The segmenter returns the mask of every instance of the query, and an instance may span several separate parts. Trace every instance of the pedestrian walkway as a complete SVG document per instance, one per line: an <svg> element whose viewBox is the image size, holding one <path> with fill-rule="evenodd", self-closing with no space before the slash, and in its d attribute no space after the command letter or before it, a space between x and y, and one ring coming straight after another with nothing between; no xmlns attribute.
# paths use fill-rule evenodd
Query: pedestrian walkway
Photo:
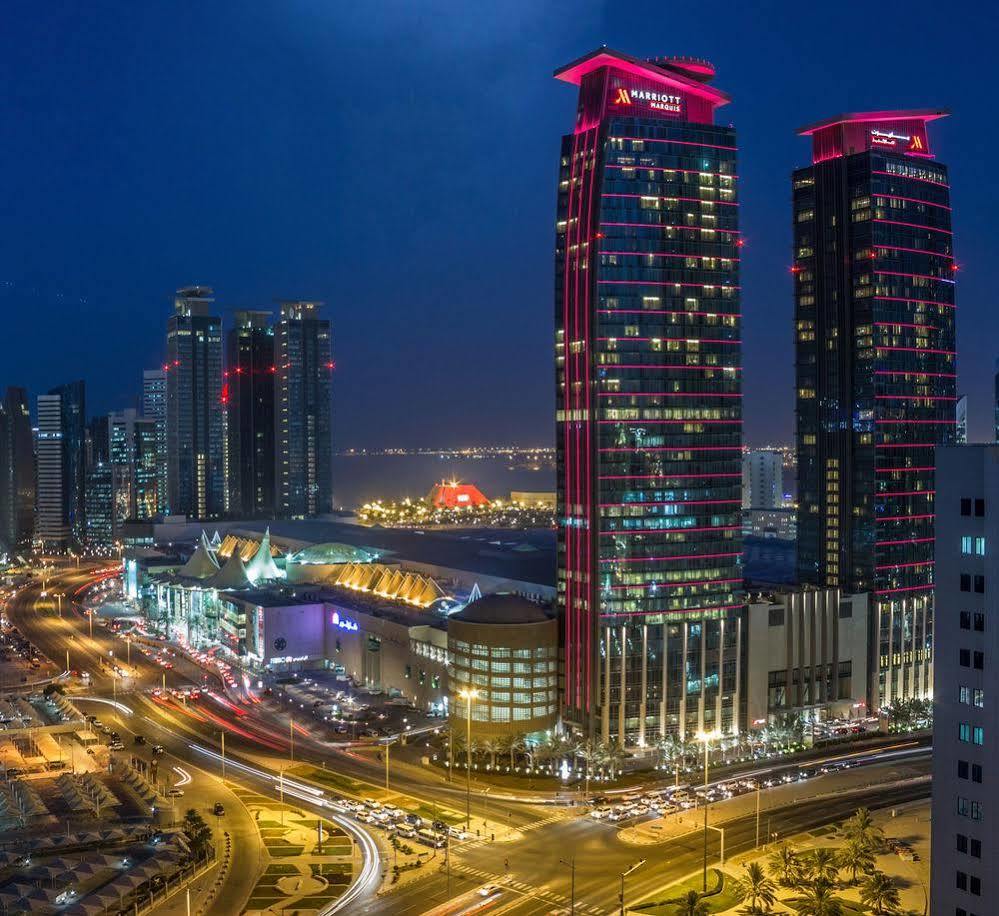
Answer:
<svg viewBox="0 0 999 916"><path fill-rule="evenodd" d="M530 896L561 907L570 905L570 898L565 895L531 885L508 876L488 872L482 869L459 863L453 863L451 867L453 872L470 876L481 880L483 884L490 883L519 892L525 896ZM606 912L603 908L591 905L577 903L575 909L577 913L585 913L594 916L603 916Z"/></svg>

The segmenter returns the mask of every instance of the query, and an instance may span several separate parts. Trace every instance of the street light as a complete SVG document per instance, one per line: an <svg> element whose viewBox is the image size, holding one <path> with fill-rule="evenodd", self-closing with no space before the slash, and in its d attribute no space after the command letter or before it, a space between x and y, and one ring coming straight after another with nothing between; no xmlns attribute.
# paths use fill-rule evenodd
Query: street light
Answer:
<svg viewBox="0 0 999 916"><path fill-rule="evenodd" d="M707 889L708 834L708 791L709 769L709 746L710 742L720 737L720 731L706 732L697 732L696 739L704 744L704 796L703 800L704 818L703 865L703 892L706 893Z"/></svg>
<svg viewBox="0 0 999 916"><path fill-rule="evenodd" d="M570 879L570 916L574 916L575 912L575 858L571 856L570 860L560 859L559 862L570 869L571 878Z"/></svg>
<svg viewBox="0 0 999 916"><path fill-rule="evenodd" d="M466 688L458 691L458 695L466 700L467 706L466 724L467 728L466 735L466 830L470 830L470 784L471 762L471 736L472 702L478 695L478 691L473 688Z"/></svg>
<svg viewBox="0 0 999 916"><path fill-rule="evenodd" d="M624 871L620 874L621 888L619 897L620 905L620 912L621 916L625 916L625 878L632 873L645 864L646 860L642 859Z"/></svg>

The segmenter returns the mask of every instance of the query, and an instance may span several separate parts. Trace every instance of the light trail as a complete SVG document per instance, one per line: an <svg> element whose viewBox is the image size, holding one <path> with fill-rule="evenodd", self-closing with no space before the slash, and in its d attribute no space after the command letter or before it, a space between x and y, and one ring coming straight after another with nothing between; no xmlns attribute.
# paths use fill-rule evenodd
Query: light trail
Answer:
<svg viewBox="0 0 999 916"><path fill-rule="evenodd" d="M174 785L176 787L186 786L192 782L192 778L189 772L183 768L178 766L171 767L175 773L177 773L180 778Z"/></svg>
<svg viewBox="0 0 999 916"><path fill-rule="evenodd" d="M91 696L72 695L70 698L74 704L81 702L94 702L113 707L120 713L127 715L133 715L133 710L125 704L104 698Z"/></svg>

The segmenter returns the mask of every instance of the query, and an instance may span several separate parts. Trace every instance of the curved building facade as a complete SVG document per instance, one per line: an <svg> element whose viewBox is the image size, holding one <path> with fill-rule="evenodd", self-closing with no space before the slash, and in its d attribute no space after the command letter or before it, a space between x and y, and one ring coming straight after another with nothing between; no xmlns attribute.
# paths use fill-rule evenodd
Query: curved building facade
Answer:
<svg viewBox="0 0 999 916"><path fill-rule="evenodd" d="M541 606L513 594L492 594L473 602L448 618L447 629L449 665L449 714L457 730L466 726L469 709L467 691L475 691L470 705L473 739L515 734L530 734L554 728L558 715L558 627L556 618Z"/></svg>

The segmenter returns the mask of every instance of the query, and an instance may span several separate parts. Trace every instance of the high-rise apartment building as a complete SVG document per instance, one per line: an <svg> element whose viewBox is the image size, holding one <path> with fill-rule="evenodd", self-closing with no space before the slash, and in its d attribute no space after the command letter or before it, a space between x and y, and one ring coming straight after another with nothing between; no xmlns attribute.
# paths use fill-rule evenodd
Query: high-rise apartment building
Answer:
<svg viewBox="0 0 999 916"><path fill-rule="evenodd" d="M166 367L161 369L143 370L142 410L143 417L153 421L155 425L158 514L165 515L168 511L167 460L167 450Z"/></svg>
<svg viewBox="0 0 999 916"><path fill-rule="evenodd" d="M960 445L968 443L968 395L963 395L958 397L955 406L955 443Z"/></svg>
<svg viewBox="0 0 999 916"><path fill-rule="evenodd" d="M744 453L742 460L742 508L774 509L783 507L783 456L778 450L756 449Z"/></svg>
<svg viewBox="0 0 999 916"><path fill-rule="evenodd" d="M999 542L999 447L990 444L936 449L936 560L934 656L934 716L931 869L932 913L944 916L982 916L999 912L999 886L986 872L999 847L999 823L994 815L999 808L999 797L992 764L999 734L990 712L999 693L999 605L995 562L990 561Z"/></svg>
<svg viewBox="0 0 999 916"><path fill-rule="evenodd" d="M219 517L224 512L223 419L221 398L223 378L221 317L212 314L214 300L212 288L195 286L179 289L174 302L174 313L168 321L166 374L167 500L170 512L202 519Z"/></svg>
<svg viewBox="0 0 999 916"><path fill-rule="evenodd" d="M227 510L230 516L243 517L271 516L275 511L275 344L271 313L267 311L236 311L234 327L226 335L226 369L223 390L227 429L227 449L226 453L228 498Z"/></svg>
<svg viewBox="0 0 999 916"><path fill-rule="evenodd" d="M36 450L36 514L35 537L43 546L59 549L81 543L85 536L85 517L86 431L84 382L78 381L54 388L47 394L38 396L38 432Z"/></svg>
<svg viewBox="0 0 999 916"><path fill-rule="evenodd" d="M737 732L743 720L742 655L745 642L740 540L741 468L741 384L737 157L735 129L715 123L715 110L730 98L709 84L715 70L707 62L677 58L638 59L603 47L556 71L555 77L580 88L574 129L562 139L556 226L555 293L557 399L558 601L564 632L564 719L600 741L645 747L672 733L690 739L699 731Z"/></svg>
<svg viewBox="0 0 999 916"><path fill-rule="evenodd" d="M947 169L931 154L928 124L946 113L922 110L848 114L828 119L799 131L813 140L813 163L793 173L794 278L797 383L798 565L801 582L873 594L871 645L877 680L870 699L876 708L902 698L930 695L934 567L934 450L954 441L956 372L952 232Z"/></svg>
<svg viewBox="0 0 999 916"><path fill-rule="evenodd" d="M34 527L35 481L35 458L29 406L26 391L22 388L8 387L4 398L0 405L0 545L8 549L27 546L31 543Z"/></svg>
<svg viewBox="0 0 999 916"><path fill-rule="evenodd" d="M280 315L275 327L275 462L276 514L284 516L311 516L332 511L332 377L331 333L330 322L319 315L322 302L287 301L280 304Z"/></svg>

